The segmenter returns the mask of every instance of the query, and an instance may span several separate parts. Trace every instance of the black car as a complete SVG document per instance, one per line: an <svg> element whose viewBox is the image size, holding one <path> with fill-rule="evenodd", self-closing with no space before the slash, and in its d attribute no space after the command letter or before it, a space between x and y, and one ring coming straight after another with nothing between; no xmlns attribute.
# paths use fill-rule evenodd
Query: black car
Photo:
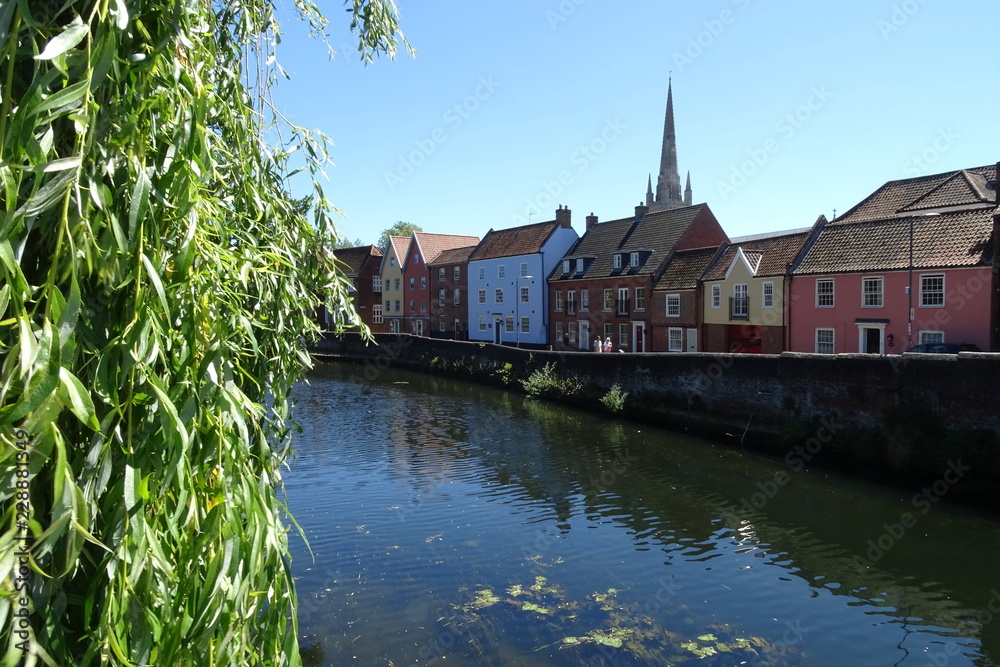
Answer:
<svg viewBox="0 0 1000 667"><path fill-rule="evenodd" d="M977 345L973 344L930 343L925 343L916 345L907 350L907 352L916 353L951 354L956 354L962 351L981 351Z"/></svg>

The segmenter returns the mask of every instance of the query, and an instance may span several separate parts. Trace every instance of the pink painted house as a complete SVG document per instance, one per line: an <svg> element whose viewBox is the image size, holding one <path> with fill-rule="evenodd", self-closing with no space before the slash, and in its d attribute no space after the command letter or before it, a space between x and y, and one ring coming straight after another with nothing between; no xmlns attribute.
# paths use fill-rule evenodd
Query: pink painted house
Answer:
<svg viewBox="0 0 1000 667"><path fill-rule="evenodd" d="M996 253L993 218L996 207L996 165L888 182L844 215L826 224L793 270L787 286L789 293L789 349L798 352L899 354L918 344L939 342L971 345L988 352L994 349L993 323L996 289L992 269Z"/></svg>

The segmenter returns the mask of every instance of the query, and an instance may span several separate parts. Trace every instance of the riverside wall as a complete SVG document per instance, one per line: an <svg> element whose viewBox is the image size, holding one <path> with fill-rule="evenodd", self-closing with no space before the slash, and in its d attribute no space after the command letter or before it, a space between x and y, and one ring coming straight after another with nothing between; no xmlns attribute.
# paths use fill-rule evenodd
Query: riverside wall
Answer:
<svg viewBox="0 0 1000 667"><path fill-rule="evenodd" d="M954 481L954 465L970 468L948 490L957 499L994 507L1000 504L1000 354L966 353L955 355L825 355L794 353L763 355L692 353L607 354L529 350L476 342L446 341L408 335L376 334L374 344L366 344L359 336L350 334L321 341L313 350L315 355L359 363L358 376L374 379L382 369L391 366L464 377L523 391L521 381L551 362L559 376L581 387L565 401L607 412L600 400L615 384L628 394L621 417L648 421L778 457L795 469L815 465L835 468L875 479L912 484L931 484L947 475Z"/></svg>

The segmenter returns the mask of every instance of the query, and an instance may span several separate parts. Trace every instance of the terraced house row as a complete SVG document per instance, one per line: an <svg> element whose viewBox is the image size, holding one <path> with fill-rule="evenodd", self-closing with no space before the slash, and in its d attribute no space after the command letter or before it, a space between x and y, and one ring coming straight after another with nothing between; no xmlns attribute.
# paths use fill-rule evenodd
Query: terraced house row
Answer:
<svg viewBox="0 0 1000 667"><path fill-rule="evenodd" d="M355 284L355 307L371 330L561 350L590 351L598 337L624 352L797 352L895 354L922 343L954 343L985 351L998 351L997 166L992 165L888 182L834 221L821 217L805 228L730 239L706 203L690 205L690 184L682 199L676 187L652 194L627 217L603 222L586 215L582 237L573 229L570 209L560 206L551 221L487 232L483 237L420 233L392 239L385 249L368 246L336 252Z"/></svg>

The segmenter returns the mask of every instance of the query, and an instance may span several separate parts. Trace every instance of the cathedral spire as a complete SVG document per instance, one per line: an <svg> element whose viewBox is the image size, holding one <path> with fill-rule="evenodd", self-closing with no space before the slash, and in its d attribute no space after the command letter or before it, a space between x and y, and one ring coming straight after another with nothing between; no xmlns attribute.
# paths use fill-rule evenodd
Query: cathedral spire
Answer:
<svg viewBox="0 0 1000 667"><path fill-rule="evenodd" d="M690 177L689 173L685 190L681 190L677 158L676 139L672 93L672 76L668 80L668 88L660 164L655 194L652 193L651 178L647 188L647 204L653 212L678 208L690 204L691 200Z"/></svg>
<svg viewBox="0 0 1000 667"><path fill-rule="evenodd" d="M648 177L646 197L646 206L651 206L654 202L654 197L652 189L651 176L650 174Z"/></svg>

